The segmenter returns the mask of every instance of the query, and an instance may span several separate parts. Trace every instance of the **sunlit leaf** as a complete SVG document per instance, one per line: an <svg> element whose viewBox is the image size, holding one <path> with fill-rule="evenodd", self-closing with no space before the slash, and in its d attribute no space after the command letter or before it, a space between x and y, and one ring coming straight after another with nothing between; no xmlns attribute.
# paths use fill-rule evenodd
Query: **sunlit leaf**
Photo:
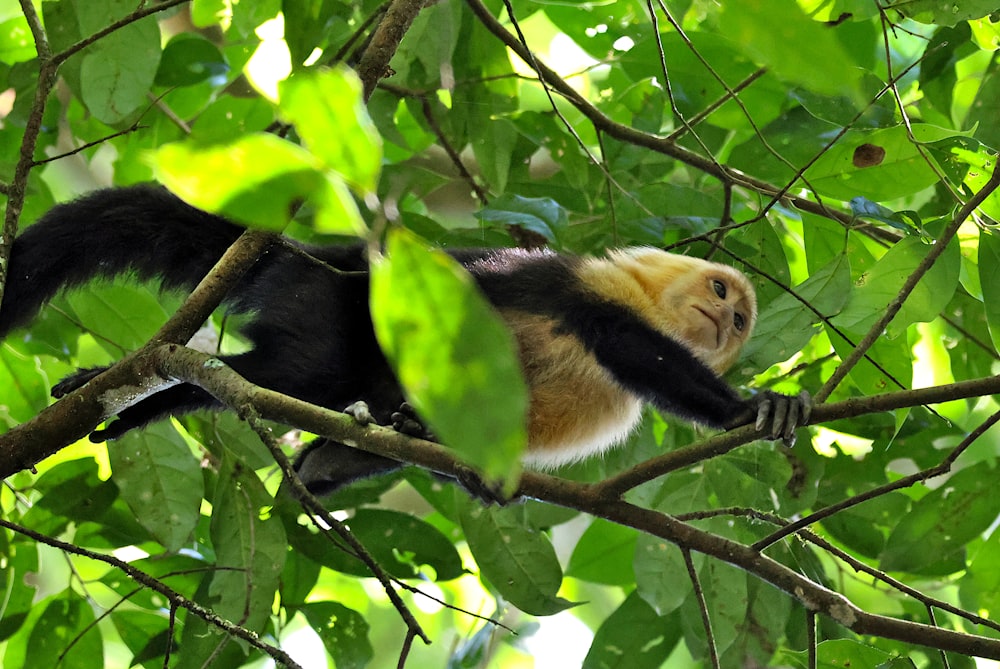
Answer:
<svg viewBox="0 0 1000 669"><path fill-rule="evenodd" d="M304 143L326 168L336 172L355 188L365 192L375 191L382 158L381 140L364 107L361 98L361 84L356 75L346 68L298 74L281 83L279 109L282 115L294 124Z"/></svg>
<svg viewBox="0 0 1000 669"><path fill-rule="evenodd" d="M376 261L372 269L372 316L380 343L392 362L408 396L445 445L455 449L462 458L483 469L488 479L512 480L517 471L516 463L526 440L526 392L513 340L504 324L455 261L440 251L431 251L410 233L393 229L388 237L386 258Z"/></svg>

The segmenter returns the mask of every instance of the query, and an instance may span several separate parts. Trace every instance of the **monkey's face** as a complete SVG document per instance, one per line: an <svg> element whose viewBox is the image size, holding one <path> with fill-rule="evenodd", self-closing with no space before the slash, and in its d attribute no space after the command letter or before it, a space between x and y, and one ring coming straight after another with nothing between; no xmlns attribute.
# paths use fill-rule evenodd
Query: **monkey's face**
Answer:
<svg viewBox="0 0 1000 669"><path fill-rule="evenodd" d="M660 303L675 336L689 347L701 361L717 372L722 373L734 363L752 331L756 316L756 302L752 287L743 275L729 267L703 261L691 266L687 274L664 286L660 296Z"/></svg>
<svg viewBox="0 0 1000 669"><path fill-rule="evenodd" d="M735 362L742 347L748 340L756 319L756 298L752 286L744 275L730 267L701 259L678 255L647 247L614 250L606 261L594 260L581 266L580 277L583 284L615 301L633 307L654 327L688 347L699 360L718 373L724 372Z"/></svg>

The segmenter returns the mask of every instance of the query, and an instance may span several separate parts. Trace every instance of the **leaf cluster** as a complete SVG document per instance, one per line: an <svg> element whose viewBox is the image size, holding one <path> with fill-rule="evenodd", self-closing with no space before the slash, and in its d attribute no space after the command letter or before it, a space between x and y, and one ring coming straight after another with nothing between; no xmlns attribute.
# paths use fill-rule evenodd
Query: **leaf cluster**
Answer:
<svg viewBox="0 0 1000 669"><path fill-rule="evenodd" d="M1000 343L1000 197L996 193L999 23L987 2L930 3L689 1L577 3L292 0L167 2L0 2L0 184L8 200L1 249L53 204L99 186L158 180L196 205L254 228L332 244L362 237L374 251L372 318L414 402L452 453L374 430L367 444L452 473L452 455L536 499L501 509L484 508L421 468L366 481L323 501L331 516L304 500L278 464L314 432L338 429L328 412L310 423L270 414L234 392L233 412L183 417L108 444L50 443L56 456L7 478L0 494L0 641L4 666L257 666L266 655L291 667L518 666L651 667L738 666L973 667L972 656L1000 656L998 506L989 492L1000 451L996 400ZM646 244L733 264L753 280L761 306L758 328L729 380L744 387L815 391L824 404L793 450L750 439L746 430L716 437L650 410L639 431L604 459L518 479L525 397L510 338L442 248L544 244L563 252L599 254L611 246ZM0 344L0 424L12 441L45 415L49 387L70 371L142 354L184 298L121 280L62 295L26 330ZM245 345L222 309L199 332L203 350L231 352ZM571 644L551 630L568 617L576 627Z"/></svg>

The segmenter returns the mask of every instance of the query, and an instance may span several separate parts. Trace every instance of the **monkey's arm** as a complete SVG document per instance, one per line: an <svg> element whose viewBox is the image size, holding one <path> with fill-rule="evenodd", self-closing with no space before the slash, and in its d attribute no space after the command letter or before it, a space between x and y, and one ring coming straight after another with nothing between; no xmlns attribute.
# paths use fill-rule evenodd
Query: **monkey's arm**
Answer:
<svg viewBox="0 0 1000 669"><path fill-rule="evenodd" d="M759 393L749 399L744 398L679 343L655 330L627 309L608 303L567 312L565 326L580 338L602 366L622 385L663 410L699 423L723 429L730 429L754 421L758 430L789 443L793 440L795 428L807 421L811 407L808 395L804 393L793 397L767 391Z"/></svg>

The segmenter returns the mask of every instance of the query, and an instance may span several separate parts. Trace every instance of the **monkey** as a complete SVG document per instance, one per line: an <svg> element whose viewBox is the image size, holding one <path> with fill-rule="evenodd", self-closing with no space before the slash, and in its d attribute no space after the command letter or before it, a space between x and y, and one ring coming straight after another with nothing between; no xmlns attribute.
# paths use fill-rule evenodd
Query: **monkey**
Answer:
<svg viewBox="0 0 1000 669"><path fill-rule="evenodd" d="M451 250L513 333L529 393L525 465L547 469L597 455L623 441L637 426L644 403L699 424L727 430L753 421L759 434L791 444L797 427L809 421L809 395L789 396L765 390L745 399L722 378L749 338L757 317L756 295L747 277L729 266L648 247L615 249L603 257L580 257L543 250L507 248ZM225 298L229 310L250 317L242 331L252 347L220 359L252 383L334 410L362 408L365 419L381 424L398 423L406 397L374 334L369 308L368 263L364 244L308 245L282 238L271 245ZM103 189L54 207L14 240L6 290L0 308L0 340L29 321L58 292L97 279L131 274L142 280L158 280L164 290L192 290L244 230L238 224L195 208L157 185ZM295 468L313 492L329 493L353 481L400 467L401 463L326 439L318 439L300 454ZM218 400L196 385L180 383L138 401L90 436L96 442L114 439L154 421L200 409L222 409ZM57 398L77 389L106 368L80 370L52 388Z"/></svg>

